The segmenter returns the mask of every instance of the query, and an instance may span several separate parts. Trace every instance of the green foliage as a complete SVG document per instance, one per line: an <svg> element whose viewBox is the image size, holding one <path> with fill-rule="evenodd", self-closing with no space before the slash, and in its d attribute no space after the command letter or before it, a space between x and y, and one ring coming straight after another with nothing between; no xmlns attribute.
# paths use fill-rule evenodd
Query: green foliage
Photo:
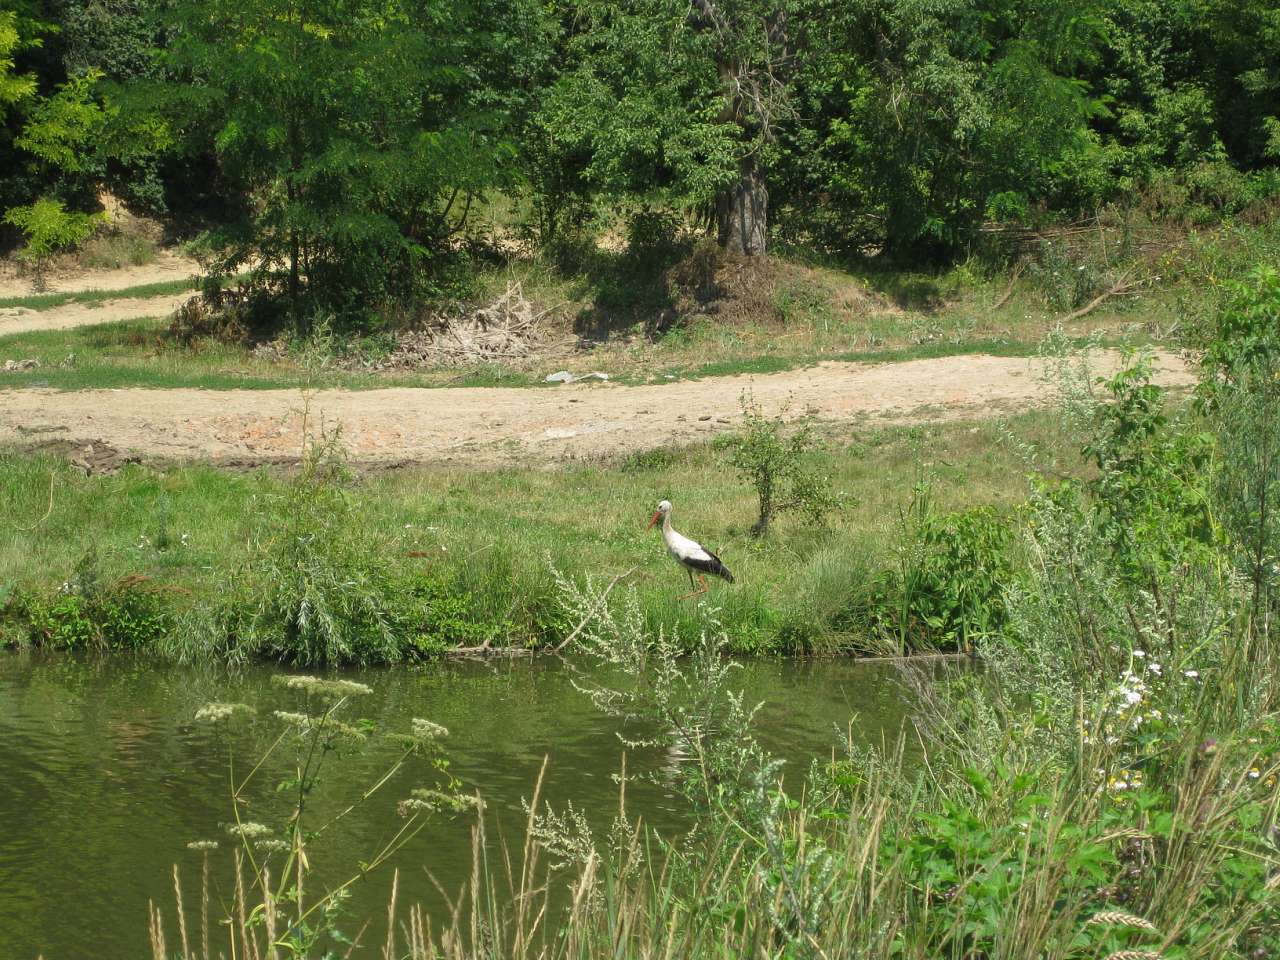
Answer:
<svg viewBox="0 0 1280 960"><path fill-rule="evenodd" d="M1097 407L1092 435L1083 451L1099 472L1088 484L1104 536L1122 569L1139 578L1154 574L1153 563L1163 568L1186 560L1189 551L1205 551L1213 536L1205 474L1213 448L1209 436L1193 429L1168 429L1162 390L1151 382L1150 358L1141 358L1104 383L1111 400Z"/></svg>
<svg viewBox="0 0 1280 960"><path fill-rule="evenodd" d="M41 101L30 114L21 136L15 141L17 146L55 168L68 173L80 173L90 158L91 145L105 121L100 104L93 99L93 88L101 78L101 73L92 71L67 81L51 96Z"/></svg>
<svg viewBox="0 0 1280 960"><path fill-rule="evenodd" d="M5 213L4 221L21 229L26 242L18 256L40 267L54 254L78 246L86 241L105 218L105 214L88 214L66 210L61 200L42 198L29 206L12 208Z"/></svg>
<svg viewBox="0 0 1280 960"><path fill-rule="evenodd" d="M1218 317L1217 334L1208 345L1203 360L1206 377L1201 387L1201 400L1212 413L1220 465L1213 482L1214 504L1236 547L1236 563L1251 587L1251 628L1264 634L1280 609L1280 276L1272 266L1259 267L1247 280L1235 284Z"/></svg>
<svg viewBox="0 0 1280 960"><path fill-rule="evenodd" d="M407 640L393 572L378 554L378 542L351 523L352 514L343 487L344 468L337 454L336 437L313 442L299 476L265 502L241 568L231 571L218 599L193 611L187 637L177 649L179 656L214 653L234 659L262 656L310 665L393 662L403 657Z"/></svg>
<svg viewBox="0 0 1280 960"><path fill-rule="evenodd" d="M1016 574L1012 558L1013 527L1011 519L986 506L953 513L937 512L929 483L918 483L902 513L895 542L895 564L859 586L837 615L838 626L901 653L922 649L972 649L978 640L998 635L1005 625L1003 596Z"/></svg>
<svg viewBox="0 0 1280 960"><path fill-rule="evenodd" d="M226 0L178 5L172 15L176 36L168 52L169 69L184 82L169 85L169 107L216 152L222 175L242 201L243 217L211 229L203 239L211 276L223 279L246 268L286 300L295 323L305 325L314 309L363 319L383 303L412 304L433 290L433 267L447 259L450 238L464 229L474 197L504 182L514 151L507 138L507 106L489 83L504 69L506 30L520 28L521 5L470 3L439 9L371 0L338 8L329 4Z"/></svg>
<svg viewBox="0 0 1280 960"><path fill-rule="evenodd" d="M918 259L957 251L986 217L1018 213L1057 188L1068 166L1089 152L1088 120L1101 110L1097 99L1075 73L1091 57L1100 29L1097 10L1091 3L1042 3L977 10L963 3L930 4L909 0L870 0L834 9L832 31L814 35L816 48L801 66L804 110L815 122L787 129L782 163L787 202L835 244L883 243L898 256ZM824 209L814 210L813 198L821 196Z"/></svg>
<svg viewBox="0 0 1280 960"><path fill-rule="evenodd" d="M831 489L831 480L821 472L813 457L823 446L811 423L804 421L797 427L787 430L783 417L768 418L755 400L745 393L741 400L743 425L738 432L717 437L716 445L743 479L754 487L758 497L758 515L751 531L757 536L764 536L776 514L790 511L800 513L808 523L820 523L845 503L844 495Z"/></svg>
<svg viewBox="0 0 1280 960"><path fill-rule="evenodd" d="M36 78L30 74L16 73L14 56L21 44L21 40L18 28L18 16L14 10L0 11L0 109L25 100L36 91Z"/></svg>
<svg viewBox="0 0 1280 960"><path fill-rule="evenodd" d="M113 583L104 583L99 580L96 556L89 553L78 565L72 577L56 592L49 594L32 591L19 591L0 606L0 625L7 623L17 640L63 650L112 649L146 649L154 647L172 629L175 619L173 601L144 578L126 578Z"/></svg>
<svg viewBox="0 0 1280 960"><path fill-rule="evenodd" d="M166 640L167 650L184 661L212 657L237 661L263 657L303 665L382 664L437 656L449 649L505 642L519 631L509 616L518 604L512 602L503 615L486 606L460 577L442 573L427 574L414 571L396 546L372 534L350 501L346 474L335 437L325 437L311 445L299 475L278 491L265 496L244 556L234 568L226 570L213 599L190 610L180 634ZM530 597L523 613L537 612L536 598ZM482 581L483 588L492 590L495 583Z"/></svg>

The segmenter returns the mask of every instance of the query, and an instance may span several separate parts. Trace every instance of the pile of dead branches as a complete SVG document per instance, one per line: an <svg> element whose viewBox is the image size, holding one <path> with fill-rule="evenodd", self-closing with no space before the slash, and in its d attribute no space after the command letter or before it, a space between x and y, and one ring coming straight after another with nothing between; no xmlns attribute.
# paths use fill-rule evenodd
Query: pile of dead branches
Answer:
<svg viewBox="0 0 1280 960"><path fill-rule="evenodd" d="M489 305L477 309L458 305L432 316L420 328L399 334L395 348L373 365L380 369L471 366L493 362L508 362L542 354L557 344L543 322L556 307L538 312L524 295L521 284L515 283Z"/></svg>

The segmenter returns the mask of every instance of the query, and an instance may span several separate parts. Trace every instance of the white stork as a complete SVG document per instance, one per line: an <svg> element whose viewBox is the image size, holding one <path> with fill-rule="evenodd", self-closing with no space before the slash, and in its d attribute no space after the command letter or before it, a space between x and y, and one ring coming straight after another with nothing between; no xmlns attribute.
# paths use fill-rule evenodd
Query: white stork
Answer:
<svg viewBox="0 0 1280 960"><path fill-rule="evenodd" d="M730 583L734 582L734 576L715 554L698 543L673 529L670 518L672 504L664 499L658 505L648 525L651 529L661 518L662 524L662 534L667 550L687 571L692 588L694 584L694 571L698 573L699 588L679 599L684 599L706 593L708 589L705 574L717 575Z"/></svg>

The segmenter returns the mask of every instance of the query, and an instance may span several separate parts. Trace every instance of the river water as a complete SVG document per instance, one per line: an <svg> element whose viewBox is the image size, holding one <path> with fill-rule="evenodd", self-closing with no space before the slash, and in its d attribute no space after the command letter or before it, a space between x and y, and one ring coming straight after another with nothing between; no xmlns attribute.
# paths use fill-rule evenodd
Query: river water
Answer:
<svg viewBox="0 0 1280 960"><path fill-rule="evenodd" d="M259 665L236 672L183 668L117 654L109 658L0 654L0 960L120 960L148 957L147 904L152 899L173 918L173 865L181 869L189 910L197 895L201 855L186 848L192 840L221 840L210 864L219 897L229 896L230 763L242 777L282 729L272 710L298 710L299 696L271 682L278 669ZM486 663L462 662L341 674L374 688L351 712L375 724L367 746L354 754L326 761L316 809L319 815L342 808L384 771L398 751L384 731L407 731L414 716L447 726L450 772L485 799L488 836L520 845L524 830L522 799L530 796L545 756L550 757L543 795L555 806L571 799L596 827L609 824L618 808L617 774L623 751L617 721L599 714L572 684L570 671L554 657ZM890 664L849 661L769 661L746 662L735 676L750 702L764 701L757 721L761 739L798 777L815 757L829 756L852 719L855 738L875 742L895 739L907 715L906 694ZM424 763L414 760L378 794L310 848L320 884L378 849L400 824L395 802L432 778ZM443 902L430 877L452 894L464 883L471 870L470 819L436 819L396 856L402 902L417 901L438 912ZM246 791L240 818L282 826L293 806L275 787L294 772L294 756L287 748L272 755ZM688 826L680 803L661 783L628 782L627 812L668 836ZM352 917L382 917L390 888L390 866L355 885L349 907ZM197 710L210 700L254 705L257 715L221 728L193 721ZM662 770L671 761L658 750L628 753L628 775ZM353 956L378 956L376 935Z"/></svg>

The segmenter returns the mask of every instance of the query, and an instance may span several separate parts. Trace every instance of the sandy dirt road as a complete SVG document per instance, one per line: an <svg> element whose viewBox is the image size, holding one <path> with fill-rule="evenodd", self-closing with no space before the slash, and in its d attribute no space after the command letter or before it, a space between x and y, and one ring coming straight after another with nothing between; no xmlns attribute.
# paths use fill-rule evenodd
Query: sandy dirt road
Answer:
<svg viewBox="0 0 1280 960"><path fill-rule="evenodd" d="M23 308L0 308L0 336L46 330L62 330L76 327L130 320L142 317L167 316L192 296L193 292L188 290L181 293L147 298L130 298L110 299L93 303L70 303L46 310L36 311Z"/></svg>
<svg viewBox="0 0 1280 960"><path fill-rule="evenodd" d="M811 413L835 422L890 423L988 417L1016 412L1050 399L1039 361L978 355L874 365L833 363L775 374L713 378L648 386L581 384L542 388L455 388L317 392L309 400L310 425L338 426L354 461L374 465L450 462L483 465L518 463L553 465L570 461L605 461L639 450L706 439L739 420L739 397L748 389L767 412ZM92 443L158 460L202 460L241 465L295 460L300 452L304 399L298 391L108 390L71 392L31 389L0 392L0 442L55 444L71 450ZM1194 376L1175 355L1158 354L1158 382L1172 386L1191 385ZM1105 352L1093 358L1098 374L1116 369L1119 359Z"/></svg>
<svg viewBox="0 0 1280 960"><path fill-rule="evenodd" d="M21 307L0 307L0 336L44 330L57 330L152 316L166 316L192 296L192 291L143 298L127 297L107 299L91 303L69 303L39 311ZM193 260L164 252L155 262L143 266L106 270L71 271L50 277L47 293L124 290L133 286L188 279L199 271ZM0 299L27 295L32 292L29 279L15 276L0 276Z"/></svg>
<svg viewBox="0 0 1280 960"><path fill-rule="evenodd" d="M46 279L44 293L62 293L95 290L120 290L135 286L186 279L198 273L200 268L194 260L165 250L151 263L138 266L126 266L115 269L69 269L51 272ZM33 291L31 277L17 273L14 268L0 265L0 299L30 295Z"/></svg>

